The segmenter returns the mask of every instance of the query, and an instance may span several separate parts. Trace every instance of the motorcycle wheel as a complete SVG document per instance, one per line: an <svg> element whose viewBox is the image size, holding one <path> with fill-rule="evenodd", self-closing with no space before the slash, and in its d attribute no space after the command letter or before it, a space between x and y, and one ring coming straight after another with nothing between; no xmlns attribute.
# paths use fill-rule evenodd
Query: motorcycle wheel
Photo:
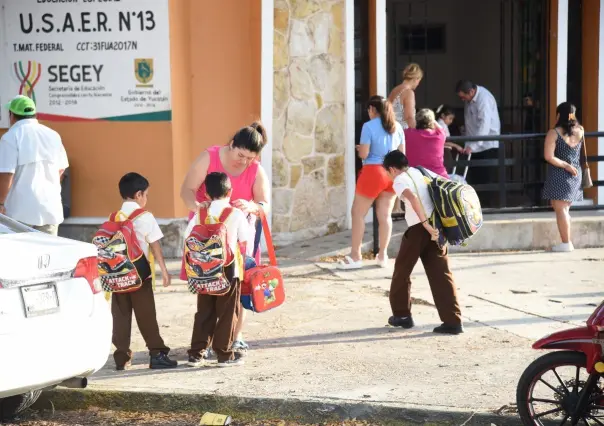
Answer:
<svg viewBox="0 0 604 426"><path fill-rule="evenodd" d="M578 401L579 395L585 383L585 378L589 375L586 370L586 358L583 353L570 351L560 351L547 354L537 359L526 368L519 381L517 388L517 407L523 426L546 426L552 424L563 426L572 424L570 417ZM580 425L597 425L604 424L604 408L598 405L602 397L602 385L599 385L592 395L593 401L583 415ZM569 380L564 381L559 372L562 371L572 373L567 376ZM535 396L535 389L539 383L544 391Z"/></svg>

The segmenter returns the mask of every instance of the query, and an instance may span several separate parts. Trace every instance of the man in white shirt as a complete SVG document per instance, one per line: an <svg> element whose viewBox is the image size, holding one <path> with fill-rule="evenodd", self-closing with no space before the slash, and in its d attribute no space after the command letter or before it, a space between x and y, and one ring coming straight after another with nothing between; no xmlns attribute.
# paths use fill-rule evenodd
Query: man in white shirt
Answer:
<svg viewBox="0 0 604 426"><path fill-rule="evenodd" d="M497 103L492 93L482 86L478 86L472 82L466 80L457 82L456 92L464 104L465 136L472 136L499 135L501 131L501 126ZM498 159L499 141L477 141L475 142L466 142L465 147L466 153L472 153L472 160ZM497 166L474 166L470 165L467 178L469 184L486 184L498 182ZM483 206L496 199L497 192L486 193L482 192L481 199Z"/></svg>
<svg viewBox="0 0 604 426"><path fill-rule="evenodd" d="M396 194L405 204L405 218L408 228L403 237L396 260L390 288L390 300L392 315L387 322L394 327L411 328L415 326L411 312L411 274L418 260L423 264L442 324L432 330L436 333L457 335L464 332L461 317L461 312L456 293L456 287L448 260L448 250L446 246L442 247L438 245L439 232L430 222L434 207L427 183L419 169L409 167L408 160L402 152L395 150L385 156L383 165L394 180L393 187ZM434 173L428 172L434 177Z"/></svg>
<svg viewBox="0 0 604 426"><path fill-rule="evenodd" d="M64 220L61 196L61 177L68 164L67 156L59 134L53 130L39 123L36 117L36 107L33 100L25 96L17 96L7 106L11 127L0 139L0 212L33 228L56 236L59 224Z"/></svg>

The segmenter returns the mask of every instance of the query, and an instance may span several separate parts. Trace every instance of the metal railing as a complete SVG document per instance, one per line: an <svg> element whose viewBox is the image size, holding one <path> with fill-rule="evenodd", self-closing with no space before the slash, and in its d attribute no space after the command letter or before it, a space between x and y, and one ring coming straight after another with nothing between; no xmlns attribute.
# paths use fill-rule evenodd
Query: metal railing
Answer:
<svg viewBox="0 0 604 426"><path fill-rule="evenodd" d="M497 183L476 184L469 182L479 195L488 192L497 192L499 208L483 208L483 214L494 214L550 211L551 207L547 205L535 205L539 200L533 196L532 205L508 206L508 200L510 192L525 192L529 189L540 197L545 178L545 167L546 163L543 157L543 144L540 145L540 156L533 158L517 158L506 156L506 151L511 143L543 141L546 135L545 133L531 133L527 134L507 134L475 137L457 136L447 138L447 142L462 143L480 141L499 141L498 155L496 159L457 160L456 163L458 170L465 168L468 164L472 167L497 167ZM544 172L540 173L543 178L530 181L516 181L507 178L510 174L522 175L523 169L539 167ZM379 229L374 203L373 214L373 252L377 255L379 248ZM591 205L583 205L571 206L571 210L578 211L604 210L604 205L595 203ZM597 167L590 166L591 174L594 187L604 186L604 181L596 180L597 172ZM585 139L604 137L604 131L585 132ZM590 165L604 161L604 156L588 156L587 160ZM404 219L404 213L393 213L393 219Z"/></svg>

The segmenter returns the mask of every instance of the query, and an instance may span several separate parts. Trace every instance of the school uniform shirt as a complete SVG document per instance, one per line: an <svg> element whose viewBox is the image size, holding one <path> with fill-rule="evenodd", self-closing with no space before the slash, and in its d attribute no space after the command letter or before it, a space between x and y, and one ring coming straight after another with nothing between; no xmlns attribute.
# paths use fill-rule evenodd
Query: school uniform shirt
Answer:
<svg viewBox="0 0 604 426"><path fill-rule="evenodd" d="M69 166L67 156L60 135L53 130L41 124L35 119L24 119L15 123L0 140L0 173L9 173L14 175L12 185L5 203L6 214L13 219L32 226L55 225L61 224L64 219L61 192L60 171L65 169Z"/></svg>
<svg viewBox="0 0 604 426"><path fill-rule="evenodd" d="M447 138L451 136L450 134L450 130L449 128L442 119L438 119L437 122L439 126L443 129L444 133Z"/></svg>
<svg viewBox="0 0 604 426"><path fill-rule="evenodd" d="M149 259L149 245L160 240L164 236L153 214L147 211L135 219L133 223L135 232L140 246L144 253L147 259ZM123 220L136 210L141 208L135 201L125 201L119 211L124 215L120 218Z"/></svg>
<svg viewBox="0 0 604 426"><path fill-rule="evenodd" d="M410 167L407 171L402 173L394 179L393 188L397 196L404 201L405 207L405 219L409 227L419 224L421 220L409 201L403 194L406 189L410 189L419 199L420 203L423 207L426 218L430 217L434 210L434 205L430 196L427 183L425 181L422 173L417 169ZM428 170L428 172L433 178L436 174Z"/></svg>
<svg viewBox="0 0 604 426"><path fill-rule="evenodd" d="M383 164L384 157L390 152L398 149L400 145L405 145L405 135L402 127L399 123L395 123L395 130L393 134L388 133L383 127L380 116L365 123L362 128L360 139L360 145L370 145L368 157L363 161L363 165L379 165Z"/></svg>
<svg viewBox="0 0 604 426"><path fill-rule="evenodd" d="M233 208L233 211L224 223L227 231L227 244L233 253L237 253L239 243L246 243L246 253L253 249L254 240L250 225L246 216L240 209ZM208 210L208 215L218 218L225 208L231 207L229 198L212 201ZM196 213L189 223L185 235L189 236L193 228L198 222L198 213ZM235 261L236 268L235 271L235 276L239 276L243 271L239 270L240 265Z"/></svg>

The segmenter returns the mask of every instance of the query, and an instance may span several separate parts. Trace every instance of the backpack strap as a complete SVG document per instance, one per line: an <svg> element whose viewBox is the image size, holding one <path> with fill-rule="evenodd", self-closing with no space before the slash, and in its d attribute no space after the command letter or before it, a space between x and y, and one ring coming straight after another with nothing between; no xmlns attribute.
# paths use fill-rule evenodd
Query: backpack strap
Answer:
<svg viewBox="0 0 604 426"><path fill-rule="evenodd" d="M424 206L420 196L418 187L415 181L409 172L405 172L414 185L415 191L416 196L418 200L423 213L426 218L427 221L430 222L430 218L427 214Z"/></svg>
<svg viewBox="0 0 604 426"><path fill-rule="evenodd" d="M221 213L219 217L219 221L220 223L224 223L233 212L234 211L233 207L226 207Z"/></svg>
<svg viewBox="0 0 604 426"><path fill-rule="evenodd" d="M431 180L433 179L431 175L429 173L425 168L421 166L414 167L421 172L423 176L428 178ZM407 174L411 177L408 173Z"/></svg>
<svg viewBox="0 0 604 426"><path fill-rule="evenodd" d="M117 216L120 212L118 211L119 212L114 212L110 215L109 220L109 221L114 222L116 222Z"/></svg>
<svg viewBox="0 0 604 426"><path fill-rule="evenodd" d="M146 213L146 210L142 209L137 209L133 211L128 217L129 220L133 221L140 216L145 213Z"/></svg>
<svg viewBox="0 0 604 426"><path fill-rule="evenodd" d="M258 213L260 217L262 223L263 233L265 238L270 265L277 267L277 261L275 252L271 233L269 225L267 220L266 215L261 205L259 205Z"/></svg>
<svg viewBox="0 0 604 426"><path fill-rule="evenodd" d="M199 209L198 212L197 217L198 215L198 224L205 224L208 216L208 210L206 209Z"/></svg>

